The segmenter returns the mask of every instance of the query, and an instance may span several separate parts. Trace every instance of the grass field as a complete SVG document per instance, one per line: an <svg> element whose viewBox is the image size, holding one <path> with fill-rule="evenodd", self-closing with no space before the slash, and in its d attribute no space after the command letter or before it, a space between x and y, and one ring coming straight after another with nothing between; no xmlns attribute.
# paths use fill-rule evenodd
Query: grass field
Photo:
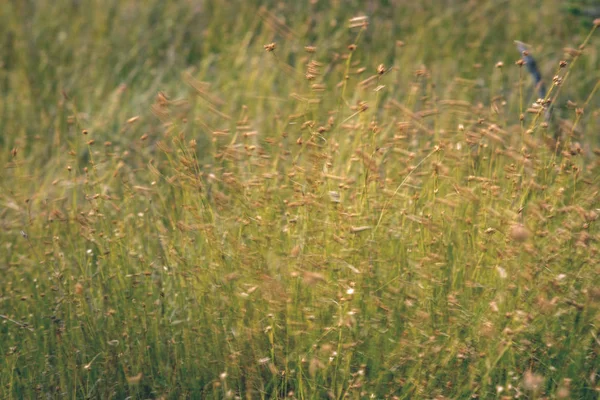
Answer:
<svg viewBox="0 0 600 400"><path fill-rule="evenodd" d="M302 2L114 0L4 1L0 8L0 399L70 398L422 399L597 399L600 394L600 35L600 22L573 10L574 1L331 1L315 0ZM526 42L545 79L548 95L541 99L513 41ZM545 120L550 103L553 118Z"/></svg>

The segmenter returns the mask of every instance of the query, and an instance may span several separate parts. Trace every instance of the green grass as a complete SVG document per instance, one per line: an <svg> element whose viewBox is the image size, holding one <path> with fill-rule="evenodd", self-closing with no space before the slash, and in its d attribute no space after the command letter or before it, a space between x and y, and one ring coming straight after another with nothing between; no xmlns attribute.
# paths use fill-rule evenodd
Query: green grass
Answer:
<svg viewBox="0 0 600 400"><path fill-rule="evenodd" d="M239 2L227 8L219 2L53 1L0 3L0 166L0 398L497 398L597 398L600 388L600 261L599 38L594 24L568 12L564 1L546 1L538 7L516 1L338 2ZM555 119L544 124L543 109L534 107L535 89L512 41L529 43L553 98Z"/></svg>

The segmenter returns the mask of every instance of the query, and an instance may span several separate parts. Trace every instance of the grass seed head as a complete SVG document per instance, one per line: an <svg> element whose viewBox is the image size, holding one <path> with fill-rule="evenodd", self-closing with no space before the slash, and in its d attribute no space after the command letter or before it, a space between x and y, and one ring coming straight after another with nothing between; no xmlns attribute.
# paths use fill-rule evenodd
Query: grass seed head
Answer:
<svg viewBox="0 0 600 400"><path fill-rule="evenodd" d="M81 283L77 282L75 285L75 292L78 296L79 295L83 294L83 285Z"/></svg>
<svg viewBox="0 0 600 400"><path fill-rule="evenodd" d="M538 392L541 388L544 382L544 378L542 375L535 373L530 370L525 372L523 379L523 387L527 390L534 392Z"/></svg>
<svg viewBox="0 0 600 400"><path fill-rule="evenodd" d="M530 232L523 224L517 223L511 226L509 234L511 239L517 242L525 242L530 236Z"/></svg>

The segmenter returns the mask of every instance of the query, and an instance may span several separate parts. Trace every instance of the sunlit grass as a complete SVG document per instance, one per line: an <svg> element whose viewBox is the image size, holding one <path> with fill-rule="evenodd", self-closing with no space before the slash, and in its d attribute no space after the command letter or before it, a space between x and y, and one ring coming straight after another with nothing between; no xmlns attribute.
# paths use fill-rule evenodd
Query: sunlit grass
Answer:
<svg viewBox="0 0 600 400"><path fill-rule="evenodd" d="M0 299L0 398L299 398L596 398L598 394L599 265L598 34L551 4L532 15L530 7L516 2L427 2L419 5L265 4L242 2L234 9L208 2L169 4L158 1L58 2L39 1L29 9L15 1L0 6L0 24L6 43L0 55L0 125L2 129ZM529 42L546 82L555 117L545 120L546 100L536 101L536 91L512 41Z"/></svg>

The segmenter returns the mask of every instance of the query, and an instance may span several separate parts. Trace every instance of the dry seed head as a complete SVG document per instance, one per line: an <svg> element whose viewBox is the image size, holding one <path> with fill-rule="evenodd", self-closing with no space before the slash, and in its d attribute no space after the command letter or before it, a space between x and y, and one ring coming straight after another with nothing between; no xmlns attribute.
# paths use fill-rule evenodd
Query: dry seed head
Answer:
<svg viewBox="0 0 600 400"><path fill-rule="evenodd" d="M274 42L267 44L263 46L266 51L268 52L272 52L274 51L276 47L276 43Z"/></svg>
<svg viewBox="0 0 600 400"><path fill-rule="evenodd" d="M87 135L89 133L87 129L83 129L85 130L82 130L82 134L85 135Z"/></svg>
<svg viewBox="0 0 600 400"><path fill-rule="evenodd" d="M11 154L13 158L16 157L18 149L16 147L11 150Z"/></svg>
<svg viewBox="0 0 600 400"><path fill-rule="evenodd" d="M326 282L324 275L316 272L307 271L303 271L303 282L308 285L315 285L318 283L322 282Z"/></svg>
<svg viewBox="0 0 600 400"><path fill-rule="evenodd" d="M357 17L352 18L349 20L350 26L348 27L352 28L356 28L358 27L362 28L366 28L368 25L368 17L366 16L359 16Z"/></svg>
<svg viewBox="0 0 600 400"><path fill-rule="evenodd" d="M572 57L576 57L580 55L582 51L568 47L563 49L565 53Z"/></svg>
<svg viewBox="0 0 600 400"><path fill-rule="evenodd" d="M560 69L561 68L565 68L567 65L568 64L567 61L563 60L561 60L559 64Z"/></svg>
<svg viewBox="0 0 600 400"><path fill-rule="evenodd" d="M379 75L383 75L386 71L386 69L384 65L385 64L379 64L379 66L377 68L377 72Z"/></svg>
<svg viewBox="0 0 600 400"><path fill-rule="evenodd" d="M348 46L348 50L350 51L354 51L356 48L357 47L356 44L351 44Z"/></svg>
<svg viewBox="0 0 600 400"><path fill-rule="evenodd" d="M509 236L510 234L511 239L517 242L522 242L526 241L529 237L530 233L526 227L522 224L514 224L510 229Z"/></svg>
<svg viewBox="0 0 600 400"><path fill-rule="evenodd" d="M314 46L305 46L304 48L307 53L315 53L316 51L316 47Z"/></svg>
<svg viewBox="0 0 600 400"><path fill-rule="evenodd" d="M137 374L137 375L129 377L126 377L128 384L133 385L139 384L143 376L143 375L141 372Z"/></svg>
<svg viewBox="0 0 600 400"><path fill-rule="evenodd" d="M75 284L75 292L77 295L81 295L83 292L83 285L79 282Z"/></svg>
<svg viewBox="0 0 600 400"><path fill-rule="evenodd" d="M557 391L556 394L557 398L562 399L566 399L570 398L570 391L568 386L560 386Z"/></svg>
<svg viewBox="0 0 600 400"><path fill-rule="evenodd" d="M600 26L600 18L597 18L593 20L593 25L596 27Z"/></svg>
<svg viewBox="0 0 600 400"><path fill-rule="evenodd" d="M496 63L495 67L501 69L504 65L505 64L501 61L500 61Z"/></svg>
<svg viewBox="0 0 600 400"><path fill-rule="evenodd" d="M291 257L295 257L294 258L298 256L300 252L301 248L302 247L298 244L291 249L290 253Z"/></svg>
<svg viewBox="0 0 600 400"><path fill-rule="evenodd" d="M541 387L543 385L544 379L540 374L534 373L530 370L525 372L523 379L523 385L525 389L535 392L537 392Z"/></svg>
<svg viewBox="0 0 600 400"><path fill-rule="evenodd" d="M165 93L161 92L158 92L157 95L156 100L158 104L163 105L161 106L167 105L168 101L169 101L168 98Z"/></svg>
<svg viewBox="0 0 600 400"><path fill-rule="evenodd" d="M562 82L562 78L559 76L557 75L553 77L553 83L557 86L559 86Z"/></svg>

